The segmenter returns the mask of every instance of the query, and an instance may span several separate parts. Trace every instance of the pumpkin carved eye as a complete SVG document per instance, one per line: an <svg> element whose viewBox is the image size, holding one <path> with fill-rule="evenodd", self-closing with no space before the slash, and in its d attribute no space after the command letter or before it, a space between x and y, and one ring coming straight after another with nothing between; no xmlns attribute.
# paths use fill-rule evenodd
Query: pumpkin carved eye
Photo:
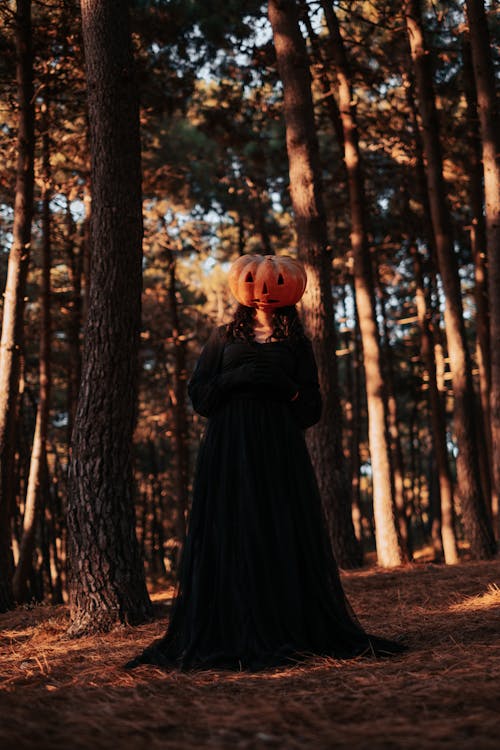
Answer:
<svg viewBox="0 0 500 750"><path fill-rule="evenodd" d="M284 284L284 280L282 274L280 273L278 277L277 285L282 285Z"/></svg>
<svg viewBox="0 0 500 750"><path fill-rule="evenodd" d="M251 272L248 272L245 278L245 282L253 282L253 277Z"/></svg>

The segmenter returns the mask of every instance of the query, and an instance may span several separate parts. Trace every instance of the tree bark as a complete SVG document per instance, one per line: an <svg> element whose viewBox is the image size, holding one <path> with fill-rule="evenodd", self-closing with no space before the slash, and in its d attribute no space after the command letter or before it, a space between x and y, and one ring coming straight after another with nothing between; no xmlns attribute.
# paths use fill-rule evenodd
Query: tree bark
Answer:
<svg viewBox="0 0 500 750"><path fill-rule="evenodd" d="M324 99L322 99L327 109L330 120L334 130L337 141L341 150L344 150L344 137L343 128L338 105L335 97L333 81L323 55L320 41L312 25L309 14L306 0L300 0L301 12L301 16L306 28L308 37L310 41L312 49L312 55L315 65L316 75L322 90Z"/></svg>
<svg viewBox="0 0 500 750"><path fill-rule="evenodd" d="M47 468L46 446L50 406L51 376L51 283L50 279L51 269L51 177L49 131L48 105L45 101L42 107L42 238L42 275L40 295L40 306L41 310L40 323L39 378L39 396L30 465L23 520L23 528L18 561L13 580L14 597L18 603L24 601L27 593L27 583L30 575L36 528L41 518L41 501L43 497L42 482L47 486Z"/></svg>
<svg viewBox="0 0 500 750"><path fill-rule="evenodd" d="M489 299L491 354L490 422L491 426L491 445L497 448L492 451L493 479L496 506L493 510L497 517L496 522L500 525L500 515L498 511L498 499L500 495L500 404L500 323L500 166L499 159L500 143L498 106L488 27L483 0L467 0L466 4L468 20L480 126L484 183L486 234L488 265L488 283ZM496 529L500 535L500 526Z"/></svg>
<svg viewBox="0 0 500 750"><path fill-rule="evenodd" d="M402 557L394 516L394 503L387 423L387 403L381 361L381 350L376 320L373 277L366 229L364 180L359 147L355 108L349 66L339 25L330 0L322 0L321 5L324 12L329 33L329 49L337 77L340 115L343 130L344 154L348 183L351 220L351 245L354 264L354 280L361 335L367 397L369 442L372 468L374 514L378 563L385 568L401 565Z"/></svg>
<svg viewBox="0 0 500 750"><path fill-rule="evenodd" d="M323 414L319 424L308 431L308 445L315 468L334 551L340 566L353 567L361 565L361 550L354 533L351 509L351 501L342 446L342 424L335 351L336 341L331 284L331 265L327 247L327 233L321 182L318 144L314 119L309 63L305 43L299 28L297 4L294 0L269 0L269 17L272 28L279 74L283 84L287 150L289 162L290 189L297 233L298 253L306 268L308 281L302 305L306 328L311 337L317 362L323 401Z"/></svg>
<svg viewBox="0 0 500 750"><path fill-rule="evenodd" d="M489 330L489 311L488 306L486 228L483 212L484 195L483 186L483 173L481 159L481 142L478 125L477 98L471 57L470 40L464 35L462 47L464 89L467 105L467 125L468 141L471 154L470 163L470 181L469 198L471 215L470 242L474 266L474 286L476 342L475 350L479 376L480 407L477 411L478 430L485 449L480 451L483 490L490 514L499 506L493 482L493 461L491 439L489 398L491 387L491 364Z"/></svg>
<svg viewBox="0 0 500 750"><path fill-rule="evenodd" d="M70 634L75 635L106 630L119 622L138 623L152 614L136 537L133 497L132 442L137 410L138 343L141 322L142 236L139 113L129 23L128 3L110 3L105 0L81 0L82 23L87 79L91 153L92 211L91 224L92 260L88 311L85 329L82 377L73 432L68 481L68 538L70 569Z"/></svg>
<svg viewBox="0 0 500 750"><path fill-rule="evenodd" d="M11 511L8 487L12 485L12 470L16 411L19 387L20 359L23 346L24 304L30 247L33 206L34 172L34 110L31 0L17 0L15 22L16 64L16 77L19 112L17 150L18 154L14 209L13 242L9 255L7 278L4 297L2 332L0 347L0 612L5 611L13 606L12 583L12 562L10 522Z"/></svg>
<svg viewBox="0 0 500 750"><path fill-rule="evenodd" d="M414 68L419 111L422 123L422 138L424 154L424 162L436 251L445 297L445 326L452 377L454 398L454 430L458 447L457 466L458 489L465 531L469 542L472 556L478 559L489 559L495 552L496 546L481 487L474 412L474 395L469 354L467 350L457 261L454 250L451 229L451 219L447 203L443 175L443 167L430 57L426 48L423 34L420 4L420 0L407 0L404 4L405 21Z"/></svg>
<svg viewBox="0 0 500 750"><path fill-rule="evenodd" d="M377 281L378 295L382 317L382 325L383 335L381 349L383 356L383 374L386 386L387 402L387 416L390 440L391 463L393 468L393 486L394 498L400 541L401 539L402 552L405 562L413 558L413 542L411 534L411 513L405 490L404 481L405 470L400 430L397 399L396 400L393 354L389 340L389 331L386 310L386 293L377 270Z"/></svg>
<svg viewBox="0 0 500 750"><path fill-rule="evenodd" d="M443 404L438 390L433 337L430 316L425 295L421 256L416 247L412 246L411 251L413 256L416 288L416 302L418 321L420 332L420 342L422 361L427 371L428 381L428 397L431 422L433 444L436 461L439 483L440 507L440 531L445 562L450 565L459 562L454 527L454 509L453 488L446 442L446 418Z"/></svg>

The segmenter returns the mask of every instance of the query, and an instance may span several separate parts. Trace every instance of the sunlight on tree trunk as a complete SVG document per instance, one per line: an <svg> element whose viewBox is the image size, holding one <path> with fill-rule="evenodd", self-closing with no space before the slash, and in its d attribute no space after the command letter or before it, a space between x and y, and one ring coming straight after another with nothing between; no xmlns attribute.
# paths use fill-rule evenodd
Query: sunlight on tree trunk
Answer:
<svg viewBox="0 0 500 750"><path fill-rule="evenodd" d="M481 141L479 128L474 77L472 65L470 43L468 37L464 35L462 49L464 90L467 103L467 124L468 140L471 153L469 202L471 215L470 242L474 266L474 297L476 308L475 324L476 336L475 352L479 374L479 390L481 407L478 411L478 428L484 448L480 449L481 471L484 493L490 515L498 503L493 480L493 461L491 439L489 398L491 389L491 357L489 331L489 311L487 283L487 261L486 230L483 212L484 197L483 182L483 173L481 159Z"/></svg>
<svg viewBox="0 0 500 750"><path fill-rule="evenodd" d="M306 266L308 281L302 307L307 330L312 340L317 361L324 406L321 422L309 431L308 445L315 468L327 518L332 545L340 566L353 567L361 564L361 550L354 533L350 495L342 446L342 427L336 358L336 338L334 324L331 284L331 266L327 246L326 224L323 203L317 138L314 120L309 63L304 41L299 28L296 3L292 0L270 0L268 7L280 77L283 83L287 149L289 162L290 189L297 233L299 256Z"/></svg>
<svg viewBox="0 0 500 750"><path fill-rule="evenodd" d="M377 267L377 289L382 321L383 338L381 343L382 367L387 397L387 417L389 429L393 488L398 527L404 555L410 561L413 556L413 542L411 532L411 514L404 483L405 469L401 442L400 419L394 382L395 378L395 370L391 345L389 339L389 330L386 305L386 292Z"/></svg>
<svg viewBox="0 0 500 750"><path fill-rule="evenodd" d="M348 179L351 223L351 242L356 300L360 326L367 398L369 443L372 471L374 516L378 563L384 567L392 567L401 564L403 557L394 517L394 490L389 448L387 401L382 370L380 344L376 321L373 276L367 237L365 210L364 182L360 157L355 109L353 101L349 67L338 22L329 0L325 0L321 5L324 11L329 33L329 48L337 79L340 116L343 130L344 156Z"/></svg>
<svg viewBox="0 0 500 750"><path fill-rule="evenodd" d="M460 499L463 521L473 557L477 559L487 559L494 554L496 547L480 482L479 462L475 422L474 395L469 354L467 349L463 316L460 281L451 231L451 220L446 199L438 121L435 103L431 64L423 36L420 4L419 0L409 0L404 4L405 19L410 49L414 67L419 112L422 122L422 137L427 184L437 257L446 301L444 314L454 398L454 430L458 446L457 467L458 492Z"/></svg>
<svg viewBox="0 0 500 750"><path fill-rule="evenodd" d="M491 428L491 445L497 448L492 451L493 467L493 481L495 488L493 510L498 534L500 537L500 516L498 504L500 495L500 349L498 345L500 339L500 164L499 160L500 142L498 110L498 101L495 89L495 82L487 20L482 0L467 0L466 5L469 24L471 48L476 87L481 138L484 184L487 251L490 324L491 356L490 420Z"/></svg>

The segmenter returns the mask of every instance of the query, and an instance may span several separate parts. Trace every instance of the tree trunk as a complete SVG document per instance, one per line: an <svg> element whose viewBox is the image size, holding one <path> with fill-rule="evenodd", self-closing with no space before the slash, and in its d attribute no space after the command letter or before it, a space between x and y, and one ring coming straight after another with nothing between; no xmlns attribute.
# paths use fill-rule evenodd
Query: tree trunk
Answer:
<svg viewBox="0 0 500 750"><path fill-rule="evenodd" d="M416 306L421 339L420 343L422 360L428 376L428 395L433 444L435 453L439 484L441 526L440 531L442 540L444 557L447 564L454 564L458 562L458 555L454 527L454 510L453 489L446 442L446 418L443 404L438 389L434 351L434 345L429 313L425 296L421 257L416 247L412 246L411 251L413 256L416 288Z"/></svg>
<svg viewBox="0 0 500 750"><path fill-rule="evenodd" d="M283 84L287 150L289 162L290 190L296 225L299 257L306 267L308 282L302 305L306 327L312 341L317 362L323 401L323 414L319 424L308 431L308 445L315 468L334 551L340 566L353 567L361 564L361 550L354 533L351 509L351 501L342 446L342 422L338 386L330 259L327 250L327 233L322 194L318 145L314 119L309 62L304 40L300 32L297 7L294 0L269 0L269 16L272 27L279 74Z"/></svg>
<svg viewBox="0 0 500 750"><path fill-rule="evenodd" d="M68 532L70 571L70 634L75 635L106 630L120 622L138 623L152 614L136 537L133 497L132 442L137 410L138 343L141 322L142 234L139 115L129 24L128 3L110 3L105 0L82 0L81 7L88 91L91 155L92 210L91 225L92 259L88 314L85 329L82 377L73 432L68 481Z"/></svg>
<svg viewBox="0 0 500 750"><path fill-rule="evenodd" d="M67 236L65 240L67 251L67 261L68 273L71 285L67 326L68 348L67 406L68 422L67 428L68 440L68 445L70 444L74 421L81 375L81 358L80 335L82 323L82 282L85 234L89 234L85 229L87 218L82 223L82 243L80 247L77 246L74 223L69 204L66 209L67 213Z"/></svg>
<svg viewBox="0 0 500 750"><path fill-rule="evenodd" d="M187 398L186 337L182 335L177 299L176 262L167 236L165 244L165 249L168 266L168 291L169 307L172 330L172 341L174 345L174 359L175 363L173 393L174 439L176 463L176 478L178 522L178 534L180 542L179 553L185 540L189 493L188 488L189 467L188 438L188 424L186 408Z"/></svg>
<svg viewBox="0 0 500 750"><path fill-rule="evenodd" d="M470 167L470 181L469 198L471 213L470 239L474 268L474 297L476 308L475 320L476 334L476 357L479 374L480 407L477 411L478 428L485 450L480 451L482 481L484 494L490 515L494 508L498 508L498 500L493 483L493 461L491 439L489 398L491 387L491 364L489 330L489 311L488 306L486 228L483 213L484 194L482 181L483 175L481 160L481 142L478 125L477 100L471 56L470 43L465 34L462 47L464 88L467 104L467 128L469 147L471 152Z"/></svg>
<svg viewBox="0 0 500 750"><path fill-rule="evenodd" d="M483 0L467 0L466 5L469 24L471 49L477 96L477 105L480 123L484 184L489 301L491 353L490 419L491 427L491 445L497 447L492 452L494 493L496 522L500 524L500 515L498 511L498 499L500 495L500 408L500 327L500 164L498 158L500 149L499 118L490 40Z"/></svg>
<svg viewBox="0 0 500 750"><path fill-rule="evenodd" d="M460 497L463 521L472 556L479 559L489 559L495 552L496 546L480 483L479 464L474 413L474 394L469 356L466 344L461 295L460 281L451 232L451 220L446 198L437 114L435 104L431 63L424 41L419 0L406 0L404 7L406 26L414 68L419 111L422 123L422 136L427 185L437 257L446 300L444 317L454 394L454 430L458 446L457 467L458 489Z"/></svg>
<svg viewBox="0 0 500 750"><path fill-rule="evenodd" d="M18 153L13 233L13 242L9 255L7 278L4 297L2 332L0 347L0 613L13 606L11 581L12 571L12 558L10 532L10 517L11 513L8 488L12 483L13 441L20 372L20 358L23 346L24 303L31 237L34 179L34 107L31 8L31 0L17 0L15 23L16 63L16 77L19 112L17 149Z"/></svg>
<svg viewBox="0 0 500 750"><path fill-rule="evenodd" d="M57 500L58 486L57 477L51 484L49 490L49 501L46 513L48 527L49 543L49 554L50 572L52 583L52 591L51 604L60 604L64 602L63 593L62 569L60 551L62 531L59 526L57 508Z"/></svg>
<svg viewBox="0 0 500 750"><path fill-rule="evenodd" d="M51 176L48 107L45 101L42 108L42 183L42 279L40 297L41 318L40 322L39 383L40 388L25 504L23 522L23 528L18 561L13 580L14 597L18 603L24 601L27 593L27 582L30 575L36 528L41 518L41 501L43 497L42 482L47 486L47 470L46 445L50 406L51 374L51 311L50 306L51 288L50 284L51 264Z"/></svg>
<svg viewBox="0 0 500 750"><path fill-rule="evenodd" d="M348 423L348 432L346 444L346 451L349 456L348 470L351 481L352 509L353 523L356 537L363 551L364 539L364 521L361 502L360 483L360 458L359 447L361 428L361 380L360 371L362 366L360 354L359 329L356 309L354 309L355 326L354 331L345 331L345 347L348 352L346 383L347 397L351 407L347 411ZM355 297L352 283L344 287L344 294L349 290L355 307Z"/></svg>
<svg viewBox="0 0 500 750"><path fill-rule="evenodd" d="M343 128L338 105L334 93L334 88L330 73L324 58L318 36L314 30L309 16L308 7L306 0L300 0L301 12L301 17L304 22L311 45L313 54L313 58L317 72L316 76L319 82L324 98L322 99L327 109L330 120L334 130L337 141L341 150L344 150L344 137Z"/></svg>
<svg viewBox="0 0 500 750"><path fill-rule="evenodd" d="M240 256L245 254L245 243L246 245L245 236L245 226L244 217L241 209L239 209L237 213L238 221L237 220L238 236L238 252Z"/></svg>
<svg viewBox="0 0 500 750"><path fill-rule="evenodd" d="M386 293L377 270L377 283L383 331L382 347L383 359L383 373L386 385L387 401L387 416L389 429L391 460L393 468L393 486L395 507L397 515L398 529L402 547L402 551L405 561L411 560L413 555L413 542L411 536L411 516L405 491L404 480L405 470L400 430L398 410L394 381L394 369L393 354L389 340L389 330L387 320L385 297Z"/></svg>
<svg viewBox="0 0 500 750"><path fill-rule="evenodd" d="M329 33L329 48L338 82L339 107L344 137L344 156L348 181L351 221L351 243L354 265L354 280L362 343L368 411L368 424L373 486L373 500L378 564L384 567L392 567L401 564L402 558L394 516L393 488L387 428L387 404L381 362L381 352L376 320L372 269L366 229L364 181L359 148L355 108L348 62L337 18L329 0L322 0L321 5L324 11Z"/></svg>

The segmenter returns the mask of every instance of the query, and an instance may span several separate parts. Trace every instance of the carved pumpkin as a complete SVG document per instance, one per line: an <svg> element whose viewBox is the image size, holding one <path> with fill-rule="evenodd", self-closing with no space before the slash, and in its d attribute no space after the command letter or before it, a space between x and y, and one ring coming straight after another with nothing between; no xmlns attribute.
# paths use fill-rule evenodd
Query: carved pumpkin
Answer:
<svg viewBox="0 0 500 750"><path fill-rule="evenodd" d="M307 277L304 269L300 262L288 256L260 255L243 255L234 262L229 271L228 279L230 288L237 301L246 306L267 309L288 306L296 304L302 296L306 286Z"/></svg>

